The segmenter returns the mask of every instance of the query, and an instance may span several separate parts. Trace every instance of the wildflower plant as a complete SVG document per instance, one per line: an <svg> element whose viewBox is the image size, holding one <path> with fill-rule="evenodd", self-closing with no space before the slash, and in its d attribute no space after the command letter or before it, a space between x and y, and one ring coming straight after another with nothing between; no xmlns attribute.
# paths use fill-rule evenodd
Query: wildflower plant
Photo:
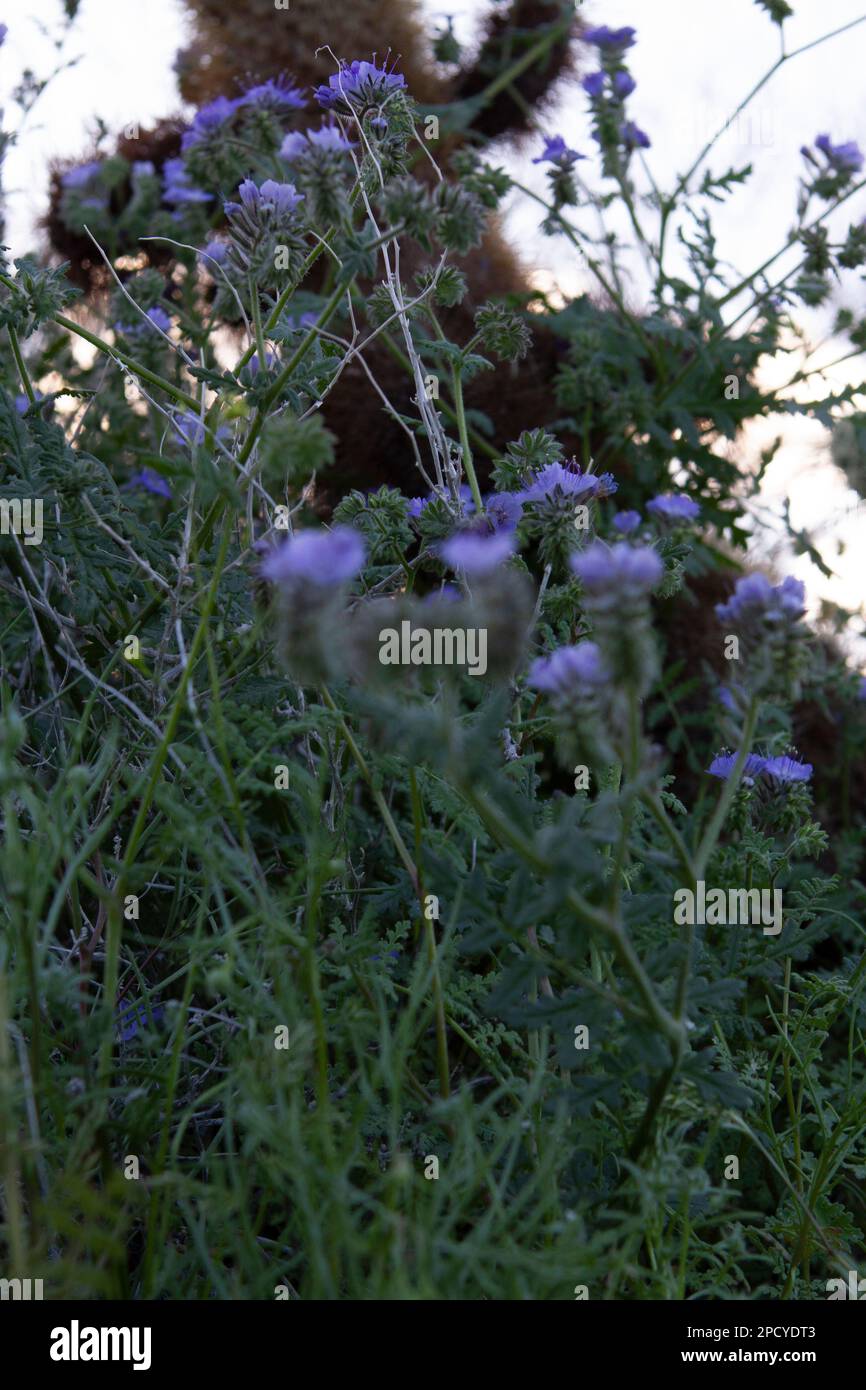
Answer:
<svg viewBox="0 0 866 1390"><path fill-rule="evenodd" d="M23 256L0 266L2 497L44 501L45 535L37 564L13 529L2 534L0 723L0 1029L14 1028L20 1057L1 1052L5 1133L30 1136L11 1146L5 1221L16 1264L51 1278L56 1296L258 1298L285 1284L296 1298L571 1298L576 1280L597 1298L822 1297L825 1280L863 1259L862 1138L866 1094L853 1069L862 970L862 822L849 793L832 843L820 821L837 788L800 738L802 698L865 719L850 673L824 667L800 582L747 573L715 610L717 668L737 638L723 699L665 625L665 604L735 567L756 480L738 452L743 425L773 409L833 418L856 392L810 401L757 381L758 360L781 347L783 317L821 296L857 245L823 236L826 216L853 196L862 159L852 143L817 139L787 248L798 264L735 277L713 248L710 205L741 192L749 170L711 175L705 152L668 192L639 181L653 147L632 113L634 27L586 31L600 67L584 79L599 155L579 155L560 134L538 136L547 197L487 165L477 141L440 162L397 64L351 54L311 93L282 78L227 94L198 111L160 171L99 155L62 174L60 212L71 232L87 232L106 275L98 332L63 270ZM579 251L599 289L549 313L472 293L473 253L506 192L543 203L543 230ZM345 487L340 480L370 413L337 435L328 409L350 379L398 431L415 486ZM503 441L472 401L473 382L499 373L504 394L553 332L559 345L547 414ZM784 893L784 926L771 938L745 924L675 923L674 893L703 883ZM384 669L379 637L406 628L486 634L483 678L432 659L419 672ZM588 230L617 197L652 273L647 313L627 309L615 240ZM127 1153L147 1154L148 1184L118 1180ZM483 102L443 114L464 137ZM402 394L388 388L378 353L399 369ZM743 1163L738 1185L724 1178L731 1152ZM70 344L79 338L97 352L85 365Z"/></svg>

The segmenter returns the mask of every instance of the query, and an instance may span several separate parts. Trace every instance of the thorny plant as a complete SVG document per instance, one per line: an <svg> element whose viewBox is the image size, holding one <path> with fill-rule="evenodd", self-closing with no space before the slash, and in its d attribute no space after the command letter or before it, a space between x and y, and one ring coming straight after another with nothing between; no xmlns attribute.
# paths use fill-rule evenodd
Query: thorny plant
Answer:
<svg viewBox="0 0 866 1390"><path fill-rule="evenodd" d="M733 659L721 695L683 651L660 650L656 614L710 570L728 570L762 473L719 445L756 414L807 408L831 424L859 392L803 403L755 382L759 359L780 350L796 302L824 303L835 276L866 261L862 226L833 242L827 219L862 187L858 147L819 137L807 159L788 272L771 277L779 257L730 282L705 208L745 184L749 170L710 175L711 142L669 195L654 187L643 153L650 140L629 116L631 29L586 32L601 60L585 81L607 192L594 192L562 137L545 139L545 228L576 246L599 289L559 310L509 301L464 308L485 219L518 184L482 159L470 125L486 94L440 117L465 143L440 169L431 125L389 63L343 62L313 97L325 119L302 128L308 97L285 81L263 83L200 110L164 169L99 155L63 175L63 218L90 236L109 288L84 307L63 272L28 256L3 265L2 498L45 502L42 546L4 527L2 594L0 1101L4 1234L11 1272L47 1278L53 1296L560 1297L823 1296L827 1278L863 1263L863 1082L862 824L852 803L853 744L863 720L856 679L805 625L803 585L746 574L718 612L717 649ZM326 526L316 517L320 473L341 493L328 398L353 365L404 439L423 497L388 488L346 491ZM564 345L549 410L502 450L465 389L482 372L513 373L551 329ZM792 747L795 709L808 697L849 721L834 754L845 785L832 843L812 814L812 768ZM483 682L447 666L382 666L381 629L484 629L491 669ZM776 936L747 920L675 920L674 893L782 889L785 921ZM624 250L604 225L613 187L651 274L652 304L642 317L626 309ZM374 366L382 349L404 366L414 409L388 397ZM690 810L674 789L669 757L685 769ZM839 315L859 353L865 327ZM787 5L764 4L783 36ZM674 233L684 267L668 270Z"/></svg>

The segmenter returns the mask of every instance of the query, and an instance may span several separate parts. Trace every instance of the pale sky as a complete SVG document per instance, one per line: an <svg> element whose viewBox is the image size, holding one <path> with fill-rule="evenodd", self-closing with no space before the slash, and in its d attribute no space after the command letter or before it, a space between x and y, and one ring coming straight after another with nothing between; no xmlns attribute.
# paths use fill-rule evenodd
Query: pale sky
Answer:
<svg viewBox="0 0 866 1390"><path fill-rule="evenodd" d="M9 198L7 236L16 255L35 246L35 219L45 207L47 157L83 155L97 115L114 131L136 121L143 125L181 108L171 62L184 40L184 10L178 0L84 0L62 55L81 60L51 83L5 163L4 182ZM637 26L638 41L627 57L639 86L630 100L631 115L653 138L647 158L658 185L668 187L779 54L778 30L750 0L586 0L584 11L589 22ZM714 171L751 162L756 170L749 185L713 215L721 254L745 274L780 247L792 222L801 146L825 130L835 142L854 139L866 150L866 98L863 94L866 23L785 64L720 144L712 162ZM825 431L811 422L769 420L749 430L741 450L752 458L780 431L786 440L768 476L761 502L772 512L790 495L794 525L820 528L820 548L840 579L827 581L805 558L783 565L805 579L813 606L822 595L853 607L866 602L863 554L866 549L866 509L827 459ZM0 54L0 97L10 118L9 92L26 64L44 77L58 61L52 45L62 0L18 0L0 11L10 30ZM540 284L573 293L594 286L566 244L537 233L539 208L511 195L506 230ZM785 25L788 51L866 15L866 0L792 0L796 16ZM581 152L593 155L585 95L574 82L544 118L545 133L560 133ZM455 14L457 36L471 44L486 6L477 0L424 0L428 15ZM533 144L517 154L505 151L496 155L520 180L543 192L544 173L531 163ZM862 315L866 306L862 280L855 273L842 287L837 300ZM825 338L834 310L799 316L814 343ZM866 374L866 359L858 358L833 372L835 386ZM841 228L866 216L866 198L861 194L839 214ZM639 263L634 262L633 303L640 306L643 292ZM831 340L820 359L829 362L846 348ZM845 554L836 554L837 539L846 543ZM767 379L781 368L770 363Z"/></svg>

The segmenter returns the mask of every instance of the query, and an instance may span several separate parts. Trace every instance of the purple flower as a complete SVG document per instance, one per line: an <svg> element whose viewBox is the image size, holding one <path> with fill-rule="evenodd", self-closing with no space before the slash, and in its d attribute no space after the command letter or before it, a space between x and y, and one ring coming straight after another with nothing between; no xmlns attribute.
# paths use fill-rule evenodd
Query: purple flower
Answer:
<svg viewBox="0 0 866 1390"><path fill-rule="evenodd" d="M737 755L733 753L715 756L707 773L724 780L730 775L737 760ZM754 778L764 770L766 760L757 754L751 753L747 756L743 771L743 781L751 785Z"/></svg>
<svg viewBox="0 0 866 1390"><path fill-rule="evenodd" d="M627 48L633 46L635 39L636 29L628 26L614 30L605 25L591 28L584 31L582 36L585 42L589 43L602 48Z"/></svg>
<svg viewBox="0 0 866 1390"><path fill-rule="evenodd" d="M426 498L410 498L408 504L409 515L415 518L419 517L426 506L437 499L437 493L432 493ZM465 483L460 485L459 492L464 512L469 515L475 512L475 506L470 487Z"/></svg>
<svg viewBox="0 0 866 1390"><path fill-rule="evenodd" d="M575 503L592 497L598 493L601 480L593 474L583 474L579 467L570 468L554 461L538 471L530 485L517 495L524 503L545 500L559 500L566 498ZM611 490L615 489L615 482Z"/></svg>
<svg viewBox="0 0 866 1390"><path fill-rule="evenodd" d="M218 264L222 264L226 261L228 253L228 247L224 241L217 239L213 239L207 243L200 253L204 257L210 261Z"/></svg>
<svg viewBox="0 0 866 1390"><path fill-rule="evenodd" d="M492 494L485 499L485 510L488 518L496 531L507 530L513 530L517 525L522 515L523 503L520 496L516 493L506 492L498 494Z"/></svg>
<svg viewBox="0 0 866 1390"><path fill-rule="evenodd" d="M569 168L577 161L587 157L567 147L563 137L558 135L546 138L543 153L532 161L534 163L549 162L557 165L562 168Z"/></svg>
<svg viewBox="0 0 866 1390"><path fill-rule="evenodd" d="M26 394L19 394L15 396L15 407L18 414L24 415L31 405L30 401ZM35 390L36 401L39 402L45 398L42 392Z"/></svg>
<svg viewBox="0 0 866 1390"><path fill-rule="evenodd" d="M280 157L287 162L291 162L305 153L309 148L306 134L302 132L291 132L285 136L279 151Z"/></svg>
<svg viewBox="0 0 866 1390"><path fill-rule="evenodd" d="M584 90L593 98L601 95L605 86L606 74L601 69L584 77L581 84Z"/></svg>
<svg viewBox="0 0 866 1390"><path fill-rule="evenodd" d="M100 172L104 161L100 160L93 160L81 164L69 170L62 176L61 183L64 188L79 189L87 186Z"/></svg>
<svg viewBox="0 0 866 1390"><path fill-rule="evenodd" d="M815 141L816 147L824 153L831 166L840 173L856 173L863 167L864 157L855 141L851 141L838 145L832 143L828 134L820 134Z"/></svg>
<svg viewBox="0 0 866 1390"><path fill-rule="evenodd" d="M0 23L0 47L5 41L6 37L8 33L8 26L4 23Z"/></svg>
<svg viewBox="0 0 866 1390"><path fill-rule="evenodd" d="M632 546L625 542L619 542L610 547L600 541L595 541L585 550L572 555L570 565L573 571L581 579L585 592L592 597L615 596L629 597L649 594L662 577L664 566L656 551L648 547Z"/></svg>
<svg viewBox="0 0 866 1390"><path fill-rule="evenodd" d="M204 106L196 113L191 126L182 136L181 149L184 152L205 140L207 136L227 123L241 104L224 96L220 96Z"/></svg>
<svg viewBox="0 0 866 1390"><path fill-rule="evenodd" d="M336 586L351 579L362 569L366 556L365 542L357 530L346 526L337 526L330 530L306 530L286 542L268 556L261 568L262 575L276 584L287 584L300 580L322 587Z"/></svg>
<svg viewBox="0 0 866 1390"><path fill-rule="evenodd" d="M210 431L203 421L190 409L181 409L172 412L173 426L174 433L179 442L189 447L193 447L201 445ZM216 429L216 436L218 440L228 437L231 432L227 426L221 425Z"/></svg>
<svg viewBox="0 0 866 1390"><path fill-rule="evenodd" d="M355 146L347 139L336 123L323 124L319 129L310 129L304 132L293 132L286 135L280 149L280 157L289 163L315 149L330 153L350 152Z"/></svg>
<svg viewBox="0 0 866 1390"><path fill-rule="evenodd" d="M439 554L451 568L472 575L483 575L489 573L514 553L514 543L512 534L506 530L487 535L471 532L464 532L453 536L439 546Z"/></svg>
<svg viewBox="0 0 866 1390"><path fill-rule="evenodd" d="M319 104L326 109L334 109L342 105L365 107L380 105L395 91L406 88L405 75L379 67L374 63L356 60L349 64L342 65L339 72L329 78L328 84L317 87L314 94Z"/></svg>
<svg viewBox="0 0 866 1390"><path fill-rule="evenodd" d="M256 375L260 369L260 362L258 353L254 353L248 364L248 370L251 375ZM270 350L266 350L265 357L265 371L269 371L276 363L278 359L275 353Z"/></svg>
<svg viewBox="0 0 866 1390"><path fill-rule="evenodd" d="M244 207L251 213L260 213L275 212L280 218L293 214L305 195L298 194L293 184L278 183L273 180L265 180L259 188L252 179L246 179L239 185L238 194ZM225 211L230 215L237 209L237 204L225 203Z"/></svg>
<svg viewBox="0 0 866 1390"><path fill-rule="evenodd" d="M812 764L803 764L786 755L778 757L764 759L761 773L776 782L783 783L803 782L811 779L813 768Z"/></svg>
<svg viewBox="0 0 866 1390"><path fill-rule="evenodd" d="M316 130L311 129L306 132L307 138L311 145L319 149L331 152L348 152L354 148L353 143L348 140L337 124L325 124Z"/></svg>
<svg viewBox="0 0 866 1390"><path fill-rule="evenodd" d="M143 1001L136 1001L118 1011L118 1025L120 1041L127 1042L138 1032L139 1026L143 1029L154 1025L162 1020L165 1014L164 1006L159 1004L153 1005L149 1011Z"/></svg>
<svg viewBox="0 0 866 1390"><path fill-rule="evenodd" d="M172 325L172 321L170 315L159 306L156 306L146 311L146 315L152 324L164 332L168 332Z"/></svg>
<svg viewBox="0 0 866 1390"><path fill-rule="evenodd" d="M651 144L650 138L634 121L628 121L623 124L620 130L620 138L628 150L633 150L637 148L649 148Z"/></svg>
<svg viewBox="0 0 866 1390"><path fill-rule="evenodd" d="M720 704L730 713L739 714L747 697L745 690L739 683L735 682L730 686L723 685L718 688L717 695Z"/></svg>
<svg viewBox="0 0 866 1390"><path fill-rule="evenodd" d="M695 519L699 515L700 507L693 499L681 494L663 494L657 496L647 503L647 511L665 519L676 521L687 521Z"/></svg>
<svg viewBox="0 0 866 1390"><path fill-rule="evenodd" d="M866 701L866 676L862 676L860 680L858 691L858 699Z"/></svg>
<svg viewBox="0 0 866 1390"><path fill-rule="evenodd" d="M172 205L210 202L214 196L189 184L189 173L182 158L174 158L165 161L163 168L164 187L163 200Z"/></svg>
<svg viewBox="0 0 866 1390"><path fill-rule="evenodd" d="M422 604L431 605L440 601L450 603L461 602L464 596L457 587L452 584L447 583L443 583L438 590L432 591L422 599Z"/></svg>
<svg viewBox="0 0 866 1390"><path fill-rule="evenodd" d="M798 620L804 614L805 590L803 583L789 576L778 586L772 586L763 574L752 574L737 581L734 594L728 603L716 605L716 613L721 621L730 623L736 627L752 624L756 621L776 626Z"/></svg>
<svg viewBox="0 0 866 1390"><path fill-rule="evenodd" d="M152 177L156 174L154 162L147 160L142 161L134 161L132 165L132 173L135 178L148 177Z"/></svg>
<svg viewBox="0 0 866 1390"><path fill-rule="evenodd" d="M163 332L168 332L172 325L171 317L159 306L155 306L146 311L146 317L155 327ZM115 330L127 336L137 336L147 329L143 320L138 320L131 325L120 322L114 323Z"/></svg>
<svg viewBox="0 0 866 1390"><path fill-rule="evenodd" d="M618 490L618 484L612 473L607 472L602 474L596 475L597 479L597 487L594 495L598 499L602 499L610 496Z"/></svg>
<svg viewBox="0 0 866 1390"><path fill-rule="evenodd" d="M606 684L609 678L599 647L594 642L584 641L577 645L563 647L556 649L547 656L535 659L526 677L531 687L554 696L565 697Z"/></svg>
<svg viewBox="0 0 866 1390"><path fill-rule="evenodd" d="M318 315L312 311L306 311L300 315L298 319L290 315L281 320L281 326L292 331L300 331L309 328L318 323Z"/></svg>
<svg viewBox="0 0 866 1390"><path fill-rule="evenodd" d="M283 79L272 79L248 89L237 101L237 106L253 106L274 110L282 108L303 109L305 105L303 90L292 86Z"/></svg>
<svg viewBox="0 0 866 1390"><path fill-rule="evenodd" d="M129 483L129 487L141 488L150 493L170 499L173 495L170 485L160 474L149 468L144 468L131 476Z"/></svg>
<svg viewBox="0 0 866 1390"><path fill-rule="evenodd" d="M614 517L612 523L615 529L620 533L624 535L629 534L639 526L641 522L640 514L636 511L623 511L617 513Z"/></svg>
<svg viewBox="0 0 866 1390"><path fill-rule="evenodd" d="M622 69L614 75L613 84L616 94L622 99L627 98L636 88L637 83L631 74L626 69Z"/></svg>

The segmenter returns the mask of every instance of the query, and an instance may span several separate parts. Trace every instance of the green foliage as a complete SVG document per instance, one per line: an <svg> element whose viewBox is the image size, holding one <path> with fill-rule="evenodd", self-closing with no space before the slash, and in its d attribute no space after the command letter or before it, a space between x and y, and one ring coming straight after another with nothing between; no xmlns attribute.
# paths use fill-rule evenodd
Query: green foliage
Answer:
<svg viewBox="0 0 866 1390"><path fill-rule="evenodd" d="M58 213L72 233L86 219L136 304L171 315L168 339L128 321L126 295L91 296L80 325L64 313L75 296L63 271L24 257L0 272L0 474L5 521L0 540L0 1038L3 1234L14 1266L46 1281L51 1298L300 1299L572 1299L576 1283L597 1299L823 1299L827 1280L866 1259L863 882L863 700L835 648L777 610L731 668L719 703L720 628L695 645L713 614L696 596L736 572L750 501L779 444L751 459L744 428L774 412L803 413L835 428L834 456L862 492L863 426L855 383L834 394L764 386L760 364L791 346L795 303L821 302L864 255L858 223L837 244L822 219L849 176L826 170L802 188L793 243L803 264L773 287L760 270L739 282L716 244L710 207L753 194L746 169L695 170L690 191L654 192L647 313L634 315L620 297L622 247L606 233L604 266L584 229L621 197L632 226L645 211L611 101L603 165L618 189L595 200L556 188L543 225L579 248L598 288L544 314L521 312L531 293L480 303L471 253L511 180L466 147L452 161L459 181L415 181L415 103L380 77L376 100L339 109L362 169L339 147L298 157L301 206L263 215L252 192L227 229L213 194L273 179L285 119L253 103L186 153L193 198L166 207L159 177L113 157L63 192ZM382 670L378 631L411 624L484 632L490 664L482 676L443 660L426 671ZM342 473L383 418L399 421L404 462L427 479L424 499ZM474 379L509 394L550 345L552 366L516 440L463 398ZM148 233L196 247L215 234L227 248L220 278L182 246L136 274L124 258ZM600 682L554 683L544 658L590 640ZM769 773L819 726L810 779ZM45 533L33 546L5 518L38 499ZM725 916L677 917L703 886L724 896ZM467 130L485 94L441 112L444 131ZM674 489L701 515L666 517L646 504ZM781 917L728 912L729 895L754 894ZM635 574L593 581L590 547L600 567L625 557ZM283 552L275 509L289 506L296 549ZM819 550L784 510L780 520L804 556ZM862 349L864 329L848 309L837 324ZM738 766L726 779L706 770L728 748ZM69 347L76 331L97 350L85 365ZM449 25L437 41L440 61L455 58ZM640 513L629 534L612 522L626 508ZM126 1156L140 1159L140 1180L124 1177ZM779 25L790 7L763 4Z"/></svg>

